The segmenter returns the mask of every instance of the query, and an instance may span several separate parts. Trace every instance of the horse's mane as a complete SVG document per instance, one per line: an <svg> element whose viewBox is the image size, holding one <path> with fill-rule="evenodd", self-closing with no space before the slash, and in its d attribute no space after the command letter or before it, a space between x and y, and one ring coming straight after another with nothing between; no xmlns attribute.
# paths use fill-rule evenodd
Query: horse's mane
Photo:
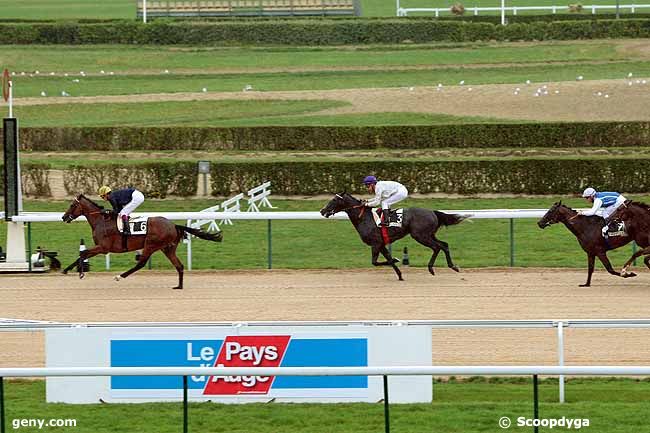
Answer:
<svg viewBox="0 0 650 433"><path fill-rule="evenodd" d="M642 208L647 211L650 211L650 205L647 204L643 202L635 201L631 201L627 204L630 205L634 205Z"/></svg>
<svg viewBox="0 0 650 433"><path fill-rule="evenodd" d="M103 209L103 206L100 205L94 202L94 201L82 194L81 193L78 197L79 199L83 199L82 198L89 202L93 205L98 208Z"/></svg>

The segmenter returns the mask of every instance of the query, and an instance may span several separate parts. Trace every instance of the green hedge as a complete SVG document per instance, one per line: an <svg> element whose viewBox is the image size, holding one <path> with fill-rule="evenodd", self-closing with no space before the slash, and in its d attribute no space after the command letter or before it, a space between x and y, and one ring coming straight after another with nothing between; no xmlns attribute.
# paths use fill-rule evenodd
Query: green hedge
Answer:
<svg viewBox="0 0 650 433"><path fill-rule="evenodd" d="M484 124L402 126L366 127L247 127L235 128L151 127L21 128L20 149L30 151L77 151L81 149L90 151L159 150L199 150L208 151L231 150L319 150L391 148L406 149L449 148L532 147L605 147L650 146L650 122L592 122L594 123Z"/></svg>
<svg viewBox="0 0 650 433"><path fill-rule="evenodd" d="M226 196L242 191L268 180L272 181L272 190L275 194L290 195L313 195L346 190L355 193L362 193L366 190L361 183L364 176L374 174L380 179L396 180L406 185L412 193L445 193L466 194L489 193L544 194L563 194L580 192L588 185L600 189L650 193L650 159L595 159L588 160L564 159L512 160L442 161L428 162L412 160L408 161L399 160L372 162L345 162L225 163L213 162L211 169L212 194L216 196Z"/></svg>
<svg viewBox="0 0 650 433"><path fill-rule="evenodd" d="M74 166L64 171L64 184L66 192L70 195L75 195L81 193L96 194L99 187L103 185L109 185L113 187L134 186L143 192L146 196L154 198L163 198L168 195L183 196L195 196L197 191L197 163L189 162L160 162L129 165L119 164Z"/></svg>
<svg viewBox="0 0 650 433"><path fill-rule="evenodd" d="M21 175L22 191L25 196L46 197L50 197L52 194L49 179L49 166L45 164L23 163L21 165ZM0 164L0 179L4 179L4 166ZM0 195L3 195L5 186L4 181L0 183Z"/></svg>
<svg viewBox="0 0 650 433"><path fill-rule="evenodd" d="M450 41L461 42L481 40L555 40L609 38L650 38L650 19L588 20L518 23L502 26L493 23L428 19L387 18L382 19L327 20L221 21L157 21L147 24L130 21L121 21L86 24L75 22L64 22L31 24L23 23L0 23L0 44L162 44L166 45L183 44L191 45L256 44L291 45L329 45L360 44Z"/></svg>

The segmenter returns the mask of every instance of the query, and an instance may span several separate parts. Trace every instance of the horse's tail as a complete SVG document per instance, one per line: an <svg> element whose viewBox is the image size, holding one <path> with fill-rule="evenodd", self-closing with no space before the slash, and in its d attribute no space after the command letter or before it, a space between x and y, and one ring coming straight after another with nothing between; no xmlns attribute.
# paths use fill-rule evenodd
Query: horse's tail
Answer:
<svg viewBox="0 0 650 433"><path fill-rule="evenodd" d="M214 233L210 233L205 231L184 226L180 225L176 225L177 230L179 234L188 233L205 240L216 242L221 242L223 239L223 235L221 231Z"/></svg>
<svg viewBox="0 0 650 433"><path fill-rule="evenodd" d="M433 210L433 211L437 218L440 224L446 226L458 224L464 220L468 218L468 216L457 214L449 214L442 212Z"/></svg>

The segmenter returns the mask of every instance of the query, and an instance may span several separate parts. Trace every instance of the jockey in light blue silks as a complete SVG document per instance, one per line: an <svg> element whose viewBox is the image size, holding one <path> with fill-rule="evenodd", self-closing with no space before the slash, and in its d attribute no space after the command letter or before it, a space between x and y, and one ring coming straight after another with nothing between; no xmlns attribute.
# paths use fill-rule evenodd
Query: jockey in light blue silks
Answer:
<svg viewBox="0 0 650 433"><path fill-rule="evenodd" d="M365 202L366 206L374 206L381 205L382 211L382 216L380 226L389 227L389 214L391 205L405 199L408 195L408 191L404 185L394 181L378 181L375 176L366 176L363 182L368 189L368 193L374 193L375 197Z"/></svg>
<svg viewBox="0 0 650 433"><path fill-rule="evenodd" d="M590 187L585 189L582 195L585 199L593 204L592 208L588 210L579 212L579 214L587 216L596 215L596 212L602 207L603 209L602 216L605 220L605 225L602 230L603 236L607 237L609 218L616 210L620 206L626 201L626 198L621 194L617 192L598 192L593 188Z"/></svg>

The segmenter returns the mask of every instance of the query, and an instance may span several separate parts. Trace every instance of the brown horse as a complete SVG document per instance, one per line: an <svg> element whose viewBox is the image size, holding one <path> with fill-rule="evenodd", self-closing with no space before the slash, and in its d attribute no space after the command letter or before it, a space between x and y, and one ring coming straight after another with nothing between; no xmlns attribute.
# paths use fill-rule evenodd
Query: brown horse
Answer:
<svg viewBox="0 0 650 433"><path fill-rule="evenodd" d="M622 275L629 275L628 269L635 259L643 255L646 266L650 269L650 206L644 203L628 200L614 212L610 218L624 221L627 233L642 248L636 251L624 265L621 271Z"/></svg>
<svg viewBox="0 0 650 433"><path fill-rule="evenodd" d="M606 243L601 230L604 224L604 219L597 216L584 216L580 215L574 210L564 205L560 202L555 203L538 222L538 226L543 229L555 223L563 223L576 237L583 250L587 253L588 259L588 277L586 283L579 286L582 287L590 287L592 275L594 271L595 257L598 257L608 272L613 275L627 277L632 277L636 275L632 273L622 275L614 270L607 256L607 251L618 248L631 242L632 238L628 236L623 236L609 237Z"/></svg>
<svg viewBox="0 0 650 433"><path fill-rule="evenodd" d="M122 240L122 234L118 231L116 221L116 214L111 211L105 209L83 195L79 195L74 200L61 219L68 224L81 215L85 216L92 228L92 236L96 245L92 248L81 252L79 258L73 263L63 270L64 274L85 260L99 254L120 253L142 249L143 251L136 266L114 278L118 281L130 275L143 267L154 252L161 250L175 267L179 276L179 284L173 289L183 289L183 264L176 255L177 246L187 233L194 235L202 239L218 242L222 241L222 232L213 234L184 226L176 225L164 217L154 217L148 218L146 235L129 235L125 250ZM79 277L84 278L83 267L79 267Z"/></svg>

